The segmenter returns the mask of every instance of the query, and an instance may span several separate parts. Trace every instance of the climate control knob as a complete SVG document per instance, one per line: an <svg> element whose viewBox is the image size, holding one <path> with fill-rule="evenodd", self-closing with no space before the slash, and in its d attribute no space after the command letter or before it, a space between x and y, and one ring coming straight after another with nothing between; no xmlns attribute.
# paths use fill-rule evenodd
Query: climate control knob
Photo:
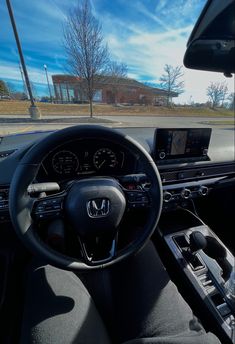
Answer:
<svg viewBox="0 0 235 344"><path fill-rule="evenodd" d="M170 201L171 201L172 197L172 194L170 192L166 191L165 191L163 195L163 199L165 203L166 201L166 203Z"/></svg>
<svg viewBox="0 0 235 344"><path fill-rule="evenodd" d="M205 196L208 195L209 190L208 187L204 186L201 186L199 190L200 191L198 191L201 196Z"/></svg>
<svg viewBox="0 0 235 344"><path fill-rule="evenodd" d="M186 199L190 198L191 194L191 190L186 188L182 190L181 193L181 197L185 199Z"/></svg>

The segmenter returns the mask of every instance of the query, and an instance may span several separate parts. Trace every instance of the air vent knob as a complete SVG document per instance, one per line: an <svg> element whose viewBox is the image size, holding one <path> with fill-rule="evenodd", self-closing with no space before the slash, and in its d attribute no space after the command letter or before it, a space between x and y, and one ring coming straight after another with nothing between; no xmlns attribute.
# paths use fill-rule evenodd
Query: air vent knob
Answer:
<svg viewBox="0 0 235 344"><path fill-rule="evenodd" d="M172 197L172 194L170 192L166 191L165 191L163 195L163 199L165 203L166 201L166 203L170 201L171 201Z"/></svg>
<svg viewBox="0 0 235 344"><path fill-rule="evenodd" d="M199 190L199 194L202 196L204 196L208 195L209 190L208 187L204 186L201 186Z"/></svg>
<svg viewBox="0 0 235 344"><path fill-rule="evenodd" d="M185 199L188 199L191 195L191 190L186 188L182 190L181 193L181 197Z"/></svg>

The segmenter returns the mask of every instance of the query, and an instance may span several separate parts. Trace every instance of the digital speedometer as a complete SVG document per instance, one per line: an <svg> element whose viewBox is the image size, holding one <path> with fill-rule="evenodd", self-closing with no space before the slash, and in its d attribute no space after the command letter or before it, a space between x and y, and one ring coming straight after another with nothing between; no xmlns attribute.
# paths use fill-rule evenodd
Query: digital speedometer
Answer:
<svg viewBox="0 0 235 344"><path fill-rule="evenodd" d="M105 168L113 168L116 166L118 162L115 154L111 149L107 148L100 148L100 149L96 151L93 157L93 162L95 167L99 170Z"/></svg>
<svg viewBox="0 0 235 344"><path fill-rule="evenodd" d="M55 172L59 174L62 174L67 175L77 171L79 166L79 161L77 156L73 152L66 150L62 150L64 151L60 151L55 154L52 159L52 166Z"/></svg>

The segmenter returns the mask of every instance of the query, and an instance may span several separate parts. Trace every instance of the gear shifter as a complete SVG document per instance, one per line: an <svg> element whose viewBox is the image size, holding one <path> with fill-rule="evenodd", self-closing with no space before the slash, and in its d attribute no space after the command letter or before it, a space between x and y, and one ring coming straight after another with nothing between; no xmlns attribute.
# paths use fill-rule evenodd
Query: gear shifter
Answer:
<svg viewBox="0 0 235 344"><path fill-rule="evenodd" d="M227 257L227 253L225 248L221 245L217 239L211 236L204 236L201 232L197 231L195 231L190 234L190 241L188 251L189 255L191 255L191 262L193 256L194 258L196 254L199 250L203 250L205 254L206 254L213 259L215 259L220 266L222 270L222 276L225 281L227 281L231 273L232 269L231 265L229 263L226 258Z"/></svg>
<svg viewBox="0 0 235 344"><path fill-rule="evenodd" d="M204 267L204 266L201 261L197 256L196 253L202 249L205 248L207 243L205 238L202 234L202 233L198 231L195 231L190 234L189 239L189 245L183 249L183 254L188 263L190 264L193 269L194 270L198 270Z"/></svg>
<svg viewBox="0 0 235 344"><path fill-rule="evenodd" d="M200 250L201 250L205 249L207 244L207 240L206 239L202 233L198 231L195 231L190 234L189 239L190 239L189 250L192 255L194 255Z"/></svg>
<svg viewBox="0 0 235 344"><path fill-rule="evenodd" d="M201 232L197 231L190 233L190 239L189 250L190 254L195 256L195 255L199 250L203 250L205 254L212 258L213 259L215 259L220 266L222 270L222 277L224 278L225 282L229 277L231 273L232 269L231 265L228 263L227 258L226 260L227 254L226 249L222 246L216 238L209 236L204 236Z"/></svg>

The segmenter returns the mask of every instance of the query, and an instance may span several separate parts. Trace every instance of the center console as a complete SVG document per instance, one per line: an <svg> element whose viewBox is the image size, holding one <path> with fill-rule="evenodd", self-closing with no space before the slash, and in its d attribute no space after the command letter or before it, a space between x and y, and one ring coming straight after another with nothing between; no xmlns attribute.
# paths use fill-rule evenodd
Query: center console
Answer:
<svg viewBox="0 0 235 344"><path fill-rule="evenodd" d="M227 343L235 343L235 300L234 257L212 230L193 213L187 210L181 210L170 219L169 213L159 224L159 229L166 245L172 254L176 263L180 269L189 284L194 290L214 319L226 339Z"/></svg>

